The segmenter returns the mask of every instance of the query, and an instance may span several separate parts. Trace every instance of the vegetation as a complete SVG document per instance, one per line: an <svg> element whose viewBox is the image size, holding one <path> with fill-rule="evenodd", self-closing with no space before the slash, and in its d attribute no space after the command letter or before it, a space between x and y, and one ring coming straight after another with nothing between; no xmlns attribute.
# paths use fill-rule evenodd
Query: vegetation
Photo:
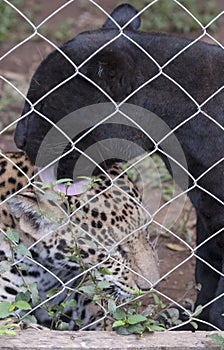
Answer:
<svg viewBox="0 0 224 350"><path fill-rule="evenodd" d="M13 30L17 27L18 23L18 19L16 11L9 5L3 1L0 4L0 41L6 40L10 38L11 35L12 37L12 30ZM22 5L22 0L12 0L10 1L13 5L18 6Z"/></svg>
<svg viewBox="0 0 224 350"><path fill-rule="evenodd" d="M206 336L210 338L216 343L216 344L221 346L221 349L224 349L224 338L221 334L215 333L214 334L210 334Z"/></svg>
<svg viewBox="0 0 224 350"><path fill-rule="evenodd" d="M112 287L111 283L107 281L97 280L95 272L91 270L88 274L88 279L85 277L80 279L75 290L85 294L88 298L102 306L106 311L105 316L111 320L111 325L114 330L120 334L125 334L149 332L165 330L166 328L180 324L179 313L174 309L165 305L160 299L156 291L152 290L145 292L139 290L131 291L132 297L119 303L112 295L107 292ZM0 303L0 319L7 320L0 327L0 335L4 334L15 335L15 328L24 324L24 323L37 322L34 316L31 315L32 308L40 304L43 309L47 312L52 321L52 327L61 330L67 330L70 324L62 320L66 307L76 307L76 300L73 299L70 291L62 303L58 304L53 304L43 303L39 295L36 283L28 284L23 273L28 267L23 261L19 264L14 264L24 283L22 290L15 297L13 302L4 301ZM15 251L24 257L32 257L30 250L20 243L20 235L9 228L2 239L8 243L11 251L11 256L8 260L0 262L0 274L10 270L12 264L15 263L14 259ZM70 204L67 196L60 192L51 192L55 185L64 182L67 188L70 186L70 179L64 179L47 185L37 182L35 184L40 186L46 191L44 196L46 200L63 201L67 208L68 213L71 213L73 209ZM77 242L68 251L67 257L78 263L83 271L88 270ZM140 299L145 295L151 296L148 306L144 308ZM60 287L48 291L47 298L53 297L56 293L60 293ZM98 269L101 274L110 274L110 271L99 267ZM42 213L42 215L46 215L48 218L52 218L53 212ZM74 320L79 327L83 326L81 320ZM93 179L92 183L100 180L98 179ZM89 242L90 245L95 242Z"/></svg>
<svg viewBox="0 0 224 350"><path fill-rule="evenodd" d="M0 131L4 128L8 126L7 132L11 132L14 130L15 126L10 127L10 124L16 120L21 113L24 104L24 100L18 92L12 87L7 83L2 80L1 82L0 80L0 106L1 114L0 127ZM11 81L20 91L24 91L24 93L27 88L28 83L25 79L21 79L18 81L15 80Z"/></svg>
<svg viewBox="0 0 224 350"><path fill-rule="evenodd" d="M187 33L191 31L199 29L199 25L182 7L172 0L160 0L156 2L145 11L142 16L143 19L142 30L165 31ZM0 41L7 40L12 37L12 31L20 25L20 17L13 8L4 1L0 3ZM180 0L180 3L194 16L204 25L208 24L216 15L216 7L214 2L212 1L201 3L199 8L196 0ZM58 30L52 30L48 29L47 24L40 28L40 33L44 35L51 40L62 42L68 40L71 36L70 30L75 21L71 18L66 18L58 24ZM35 15L40 11L40 4L33 4L31 8L28 9L24 12L31 21L35 19ZM130 0L130 3L140 9L154 1L152 0L143 0L140 2L137 0ZM25 23L20 29L19 33L16 34L17 36L26 34L30 27ZM24 7L23 0L10 0L11 3L21 9ZM82 11L88 11L88 5L83 6L80 4ZM216 29L215 23L210 26L211 31ZM35 39L39 40L38 35Z"/></svg>
<svg viewBox="0 0 224 350"><path fill-rule="evenodd" d="M156 2L145 11L142 16L143 19L142 30L146 31L150 30L157 31L164 31L186 33L190 32L194 30L200 29L200 27L196 20L189 14L179 5L175 1L160 0ZM205 2L199 7L196 0L179 0L180 4L184 6L188 11L202 23L202 25L206 25L215 17L216 13L216 7L214 1ZM141 3L137 0L132 0L131 3L139 9L139 4L142 8L153 2L153 0L142 0ZM216 29L216 25L214 24L210 27L211 31Z"/></svg>

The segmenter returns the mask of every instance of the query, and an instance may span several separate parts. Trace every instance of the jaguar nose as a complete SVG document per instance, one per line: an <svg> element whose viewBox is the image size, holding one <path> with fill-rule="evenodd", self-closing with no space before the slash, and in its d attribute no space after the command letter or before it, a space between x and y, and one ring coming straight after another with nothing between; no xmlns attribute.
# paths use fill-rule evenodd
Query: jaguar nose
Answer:
<svg viewBox="0 0 224 350"><path fill-rule="evenodd" d="M26 142L25 135L20 133L17 131L16 131L14 136L14 140L17 147L18 148L20 149L24 149L26 145Z"/></svg>
<svg viewBox="0 0 224 350"><path fill-rule="evenodd" d="M136 284L138 289L142 291L150 291L151 287L152 289L152 284L148 283L150 282L144 281L138 281Z"/></svg>
<svg viewBox="0 0 224 350"><path fill-rule="evenodd" d="M14 139L15 143L17 147L18 148L24 150L26 146L26 124L24 120L21 120L17 125L15 132Z"/></svg>

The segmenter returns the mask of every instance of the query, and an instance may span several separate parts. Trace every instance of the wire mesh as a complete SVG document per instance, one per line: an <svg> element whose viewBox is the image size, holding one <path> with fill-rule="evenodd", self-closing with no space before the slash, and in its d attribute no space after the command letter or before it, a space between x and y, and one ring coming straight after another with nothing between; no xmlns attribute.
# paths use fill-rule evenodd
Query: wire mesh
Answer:
<svg viewBox="0 0 224 350"><path fill-rule="evenodd" d="M197 322L203 330L208 326L214 329L223 329L222 312L217 316L216 308L220 308L224 294L223 285L222 257L218 256L219 264L212 260L222 243L223 219L222 220L223 208L222 174L223 158L218 148L222 147L223 123L223 104L220 99L223 94L223 68L219 71L220 76L211 76L215 81L211 88L204 86L205 98L200 99L199 95L195 95L195 89L187 89L184 83L172 76L172 69L178 60L191 50L192 58L190 64L194 64L194 60L204 59L193 55L200 40L208 41L217 47L217 54L213 54L210 65L218 63L214 59L222 60L223 44L216 34L210 32L211 26L218 23L221 32L224 11L217 11L213 18L205 26L190 10L184 2L173 0L169 0L187 16L191 17L198 27L195 38L191 40L186 40L179 50L170 50L175 53L165 60L157 60L143 40L136 40L142 33L131 35L128 26L145 13L149 14L153 7L162 1L158 0L149 2L139 1L137 5L140 10L125 21L114 19L110 13L112 6L99 1L88 0L85 6L87 15L90 8L101 17L110 19L113 27L111 36L109 28L99 31L99 42L95 42L95 49L86 56L82 51L91 40L97 40L97 36L88 37L88 32L75 41L80 45L81 59L72 60L70 52L67 48L50 39L48 33L41 30L52 20L65 11L69 12L74 8L79 14L83 3L72 0L67 1L58 6L53 6L47 9L43 18L36 25L35 12L32 21L25 2L24 6L12 1L3 0L4 5L13 10L13 16L18 16L24 25L28 25L29 29L22 38L16 39L12 46L3 45L3 52L1 59L3 66L1 77L2 83L9 88L9 93L18 96L21 103L26 102L28 107L21 116L2 124L0 134L2 139L0 144L4 151L10 151L12 146L11 135L7 143L7 136L16 125L28 120L31 125L33 116L53 127L51 131L43 137L35 162L38 168L36 173L30 176L18 164L2 151L1 156L15 166L16 170L20 170L26 180L24 185L12 193L8 193L1 203L3 210L11 200L31 187L36 191L36 195L39 201L39 185L32 183L52 165L61 169L65 157L77 152L80 158L80 165L75 166L79 172L86 166L92 168L86 174L78 173L79 176L84 174L88 185L92 177L93 169L97 168L101 174L105 175L110 184L87 199L75 209L70 212L60 209L65 216L65 220L57 226L56 232L60 232L70 224L76 233L81 229L95 245L103 249L105 254L102 261L98 261L71 277L71 270L68 279L64 280L54 272L27 254L11 263L12 268L27 260L28 266L38 266L57 282L57 290L53 294L46 296L22 316L17 316L23 319L40 307L44 307L54 300L58 304L65 300L65 292L75 292L70 298L76 298L78 303L75 307L73 318L80 316L77 310L81 308L91 309L92 303L86 304L85 288L77 289L80 279L89 274L94 279L92 273L107 263L112 261L127 272L131 272L135 278L140 277L149 284L148 290L152 291L168 304L176 306L185 317L181 326L193 321ZM94 236L75 221L81 210L95 201L109 191L120 191L120 195L127 201L131 200L137 209L139 224L130 229L129 222L126 222L126 235L120 234L116 240L112 237L113 243L109 248L103 240L98 239L97 232ZM60 81L56 78L57 72L51 78L53 82L47 85L48 71L43 76L43 81L33 81L43 89L43 94L32 97L32 91L26 95L27 86L22 86L23 74L19 76L19 84L14 80L15 75L10 73L12 61L16 65L16 57L18 50L25 47L31 43L35 44L34 39L41 40L41 44L46 43L46 54L54 48L63 59L59 70L63 71L69 68L69 73ZM121 51L123 40L132 48L133 52L137 52L155 67L154 72L150 77L143 63L142 71L146 73L143 80L136 75L137 70L135 66L129 73L129 78L132 83L131 89L122 96L113 97L113 93L105 89L100 79L105 74L105 68L102 64L100 55L110 51L117 45ZM181 91L183 98L191 101L191 108L178 123L169 123L163 110L158 117L147 108L147 103L138 105L138 97L141 92L157 83L158 78L167 80L172 86L174 91ZM139 273L134 266L127 265L116 257L116 252L123 243L134 237L137 246L141 236L145 237L148 233L160 259L160 276L156 280L150 281L148 277L148 265L145 260L144 274ZM184 127L190 139L194 131L191 123L203 118L204 123L200 124L205 128L215 126L212 142L217 138L217 146L212 147L209 159L214 159L203 172L197 171L199 160L196 154L206 156L210 146L209 131L201 136L201 147L206 151L201 153L196 149L193 163L196 170L192 173L191 165L185 151L192 144L181 144L181 134ZM66 108L60 120L55 119L49 114L54 112L53 108L46 115L40 107L49 98L53 97L52 104L56 98L61 100L63 110L63 94L75 78L78 85L81 80L87 85L86 100L81 104L77 103L77 111ZM200 231L200 238L195 239L192 227L190 232L191 240L189 242L189 223L181 221L181 215L192 214L190 205L187 196L200 190L200 196L199 203L205 200L203 196L209 195L211 208L206 207L208 211L205 215L203 203L196 208L198 224L206 231L201 215L211 221L213 230L207 235ZM131 305L129 300L124 300L113 292L104 303L99 302L102 298L95 296L95 303L92 313L96 316L96 320L89 317L87 324L82 325L80 329L88 329L107 320L113 320L112 312L108 307L108 300L116 301L118 309L127 308ZM162 197L164 192L161 165L160 160L155 156L158 151L163 158L168 159L169 167L173 176L173 180L168 176L167 182L172 185L172 195L166 200ZM136 199L119 185L119 181L128 173L129 179L124 180L131 183L130 176L134 176L144 201ZM126 130L133 128L137 133L141 133L146 144L135 144L135 137L125 138L123 134L114 135L112 130L117 124L126 126ZM127 167L120 168L120 174L114 177L101 165L108 158L117 158L128 163ZM108 141L104 143L96 137L93 144L83 148L79 146L88 141L88 136L100 127L106 125L112 131L107 136ZM184 290L185 286L179 287L181 283L190 282L194 272L195 264L196 260L196 280L200 283L191 290L192 300L185 296L181 298L178 289ZM204 291L213 284L214 293L205 299L199 297L196 310L188 308L186 302L194 303L196 296L196 287ZM52 227L26 248L30 251L54 233ZM152 304L150 291L145 297L135 292L133 300L143 300L143 311L145 304ZM216 275L208 278L204 286L198 274L207 274L203 270L206 265ZM206 107L212 103L220 104L218 116L212 113L212 109ZM100 94L99 104L92 98L92 88ZM94 73L99 79L93 79L90 73L96 59L97 69ZM154 260L151 266L157 269L154 249L149 252ZM179 322L169 324L169 329L179 328ZM65 161L64 170L65 177L70 177L71 172L67 174L67 164ZM51 157L47 155L49 148L57 150ZM159 185L151 182L157 172ZM112 282L106 272L101 279ZM9 238L8 233L1 227L3 237ZM214 180L217 188L214 192L210 185ZM145 154L148 143L148 139L152 145L150 150ZM191 269L190 278L182 278L187 272ZM187 76L189 67L186 66L186 72L182 71L182 77ZM167 101L167 104L178 103L173 95L173 101ZM84 26L78 31L88 28L88 18ZM117 66L125 68L127 62L123 62ZM210 76L210 67L203 74ZM106 215L112 217L112 212L108 209ZM190 224L195 227L195 215ZM180 232L180 225L185 228L185 233ZM2 188L4 193L8 191L4 184ZM177 284L173 292L168 289ZM28 56L32 46L25 52ZM171 40L172 36L167 35L167 41ZM80 89L80 100L84 91ZM212 217L216 213L217 223ZM37 67L31 67L32 74ZM14 247L18 246L18 242L13 242ZM111 73L110 78L112 82L114 77ZM190 77L194 83L196 77ZM82 120L83 124L79 124L80 116ZM159 190L159 199L155 195ZM8 272L2 272L4 277ZM57 309L57 315L62 311ZM125 83L120 79L120 84ZM87 124L84 119L89 119ZM174 255L179 255L178 260ZM43 60L38 57L37 61ZM190 131L186 130L189 125ZM111 285L105 286L110 289Z"/></svg>

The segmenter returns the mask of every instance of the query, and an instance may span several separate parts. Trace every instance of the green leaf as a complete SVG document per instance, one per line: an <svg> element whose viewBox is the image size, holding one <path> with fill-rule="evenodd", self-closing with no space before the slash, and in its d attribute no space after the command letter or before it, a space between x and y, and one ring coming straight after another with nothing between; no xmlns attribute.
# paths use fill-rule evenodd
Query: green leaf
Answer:
<svg viewBox="0 0 224 350"><path fill-rule="evenodd" d="M114 322L113 321L112 327L114 328L125 325L126 321L124 320L118 320Z"/></svg>
<svg viewBox="0 0 224 350"><path fill-rule="evenodd" d="M142 316L148 317L152 317L152 314L153 316L155 306L154 305L150 305L144 309L142 313L144 315ZM162 312L160 315L166 319L167 319L167 315L165 313L163 316Z"/></svg>
<svg viewBox="0 0 224 350"><path fill-rule="evenodd" d="M73 183L73 179L69 178L62 178L64 179L60 179L54 182L54 184L70 183Z"/></svg>
<svg viewBox="0 0 224 350"><path fill-rule="evenodd" d="M20 271L28 271L29 269L29 265L28 265L24 263L20 263L19 266L18 265Z"/></svg>
<svg viewBox="0 0 224 350"><path fill-rule="evenodd" d="M26 301L22 300L19 300L15 302L15 306L19 309L26 310L31 310L31 306Z"/></svg>
<svg viewBox="0 0 224 350"><path fill-rule="evenodd" d="M117 308L113 315L116 320L121 320L126 319L126 315L124 311L120 308Z"/></svg>
<svg viewBox="0 0 224 350"><path fill-rule="evenodd" d="M144 332L144 327L139 323L131 325L127 328L130 333L133 334L135 333L140 334Z"/></svg>
<svg viewBox="0 0 224 350"><path fill-rule="evenodd" d="M94 302L97 301L102 300L102 296L100 295L95 294L92 298L92 299Z"/></svg>
<svg viewBox="0 0 224 350"><path fill-rule="evenodd" d="M0 327L0 336L5 334L11 336L16 336L16 332L10 329L1 329Z"/></svg>
<svg viewBox="0 0 224 350"><path fill-rule="evenodd" d="M145 328L145 330L149 332L149 333L153 333L154 332L151 328L151 325L146 325Z"/></svg>
<svg viewBox="0 0 224 350"><path fill-rule="evenodd" d="M2 319L8 317L10 314L10 310L11 304L9 302L5 301L4 301L0 303L0 319Z"/></svg>
<svg viewBox="0 0 224 350"><path fill-rule="evenodd" d="M194 316L196 317L200 315L203 309L202 305L198 305L195 310L194 312Z"/></svg>
<svg viewBox="0 0 224 350"><path fill-rule="evenodd" d="M129 335L132 333L127 328L123 326L118 326L120 327L116 327L116 333L120 335Z"/></svg>
<svg viewBox="0 0 224 350"><path fill-rule="evenodd" d="M15 308L15 303L11 303L9 310L10 314Z"/></svg>
<svg viewBox="0 0 224 350"><path fill-rule="evenodd" d="M30 294L27 290L24 294L24 292L21 292L17 293L15 300L15 302L22 301L24 301L29 302L30 298Z"/></svg>
<svg viewBox="0 0 224 350"><path fill-rule="evenodd" d="M87 176L79 176L76 178L81 179L92 181L92 178Z"/></svg>
<svg viewBox="0 0 224 350"><path fill-rule="evenodd" d="M114 313L116 311L117 307L115 302L113 301L115 300L109 299L108 302L108 312Z"/></svg>
<svg viewBox="0 0 224 350"><path fill-rule="evenodd" d="M150 331L164 331L165 329L165 327L161 325L151 324L153 325L150 325L149 329L150 327Z"/></svg>
<svg viewBox="0 0 224 350"><path fill-rule="evenodd" d="M90 285L84 285L79 288L79 290L87 294L88 294L88 295L93 297L96 292L95 287L93 284L88 284Z"/></svg>
<svg viewBox="0 0 224 350"><path fill-rule="evenodd" d="M109 270L105 268L98 268L98 272L101 274L106 275L112 275L112 272Z"/></svg>
<svg viewBox="0 0 224 350"><path fill-rule="evenodd" d="M51 318L55 317L55 312L50 310L46 310L50 318L51 316Z"/></svg>
<svg viewBox="0 0 224 350"><path fill-rule="evenodd" d="M212 339L212 340L216 342L216 343L222 347L224 347L224 337L216 333L215 334L211 334L206 336Z"/></svg>
<svg viewBox="0 0 224 350"><path fill-rule="evenodd" d="M71 299L64 302L64 304L65 307L72 307L72 308L77 306L77 303L75 299Z"/></svg>
<svg viewBox="0 0 224 350"><path fill-rule="evenodd" d="M56 193L54 192L46 191L43 196L42 198L46 200L52 201L56 201L60 200L60 196Z"/></svg>
<svg viewBox="0 0 224 350"><path fill-rule="evenodd" d="M198 328L198 324L196 322L192 321L190 323L193 327L196 331Z"/></svg>
<svg viewBox="0 0 224 350"><path fill-rule="evenodd" d="M103 180L99 178L93 178L91 181L92 183L101 182Z"/></svg>
<svg viewBox="0 0 224 350"><path fill-rule="evenodd" d="M57 294L59 291L59 289L58 288L54 288L50 290L49 290L47 294L47 298L50 298Z"/></svg>
<svg viewBox="0 0 224 350"><path fill-rule="evenodd" d="M40 300L38 288L37 290L37 283L35 282L33 283L31 283L29 287L31 299L32 300L32 304L34 305L38 304Z"/></svg>
<svg viewBox="0 0 224 350"><path fill-rule="evenodd" d="M9 240L15 243L18 243L19 241L19 234L13 231L9 228L8 228L6 232L6 235Z"/></svg>
<svg viewBox="0 0 224 350"><path fill-rule="evenodd" d="M98 287L102 290L110 287L111 285L111 283L107 281L99 281L97 284Z"/></svg>
<svg viewBox="0 0 224 350"><path fill-rule="evenodd" d="M147 318L144 316L140 314L135 314L137 315L133 315L129 316L127 320L128 324L135 324L147 321Z"/></svg>
<svg viewBox="0 0 224 350"><path fill-rule="evenodd" d="M80 328L84 326L83 322L77 319L75 319L75 324Z"/></svg>
<svg viewBox="0 0 224 350"><path fill-rule="evenodd" d="M167 313L162 313L159 315L166 319L168 318L168 317L172 319L174 318L179 319L180 315L179 309L178 311L175 307L171 307L167 309L166 312Z"/></svg>
<svg viewBox="0 0 224 350"><path fill-rule="evenodd" d="M27 316L23 318L23 322L29 323L33 323L36 324L37 322L37 320L35 316L33 315L27 315Z"/></svg>
<svg viewBox="0 0 224 350"><path fill-rule="evenodd" d="M162 307L160 308L165 308L166 306L159 298L157 295L158 294L152 294L153 296L154 301L155 305Z"/></svg>
<svg viewBox="0 0 224 350"><path fill-rule="evenodd" d="M40 186L41 186L42 189L50 189L52 186L52 184L45 184L41 182L37 181L34 181L34 184Z"/></svg>
<svg viewBox="0 0 224 350"><path fill-rule="evenodd" d="M23 245L23 244L19 244L16 248L17 253L23 256L26 256L32 258L31 252L27 249L28 248Z"/></svg>
<svg viewBox="0 0 224 350"><path fill-rule="evenodd" d="M58 330L64 331L69 330L69 323L65 322L60 322L56 327L57 331Z"/></svg>

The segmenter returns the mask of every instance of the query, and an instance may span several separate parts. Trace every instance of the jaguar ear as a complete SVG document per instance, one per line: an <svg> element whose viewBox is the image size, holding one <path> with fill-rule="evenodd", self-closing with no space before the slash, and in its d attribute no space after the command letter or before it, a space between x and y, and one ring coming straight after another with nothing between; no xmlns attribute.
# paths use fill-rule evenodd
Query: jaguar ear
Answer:
<svg viewBox="0 0 224 350"><path fill-rule="evenodd" d="M19 218L21 215L26 214L31 214L36 212L35 209L35 205L37 204L37 200L35 196L35 193L31 191L27 191L18 194L12 197L7 200L7 203L11 211L15 216Z"/></svg>
<svg viewBox="0 0 224 350"><path fill-rule="evenodd" d="M116 22L120 27L122 27L134 17L138 12L135 7L134 7L129 4L122 4L120 5L114 9L110 16L115 20L115 22L109 18L108 17L102 27L104 29L113 29L117 28ZM135 30L139 29L141 22L141 20L139 16L138 16L129 23L127 27L124 28L128 29Z"/></svg>
<svg viewBox="0 0 224 350"><path fill-rule="evenodd" d="M48 225L53 225L53 223L40 209L38 203L38 198L35 192L31 191L27 191L16 195L11 198L7 200L7 204L10 210L11 214L15 216L18 220L21 231L26 232L31 232L32 229L39 231L44 227Z"/></svg>

